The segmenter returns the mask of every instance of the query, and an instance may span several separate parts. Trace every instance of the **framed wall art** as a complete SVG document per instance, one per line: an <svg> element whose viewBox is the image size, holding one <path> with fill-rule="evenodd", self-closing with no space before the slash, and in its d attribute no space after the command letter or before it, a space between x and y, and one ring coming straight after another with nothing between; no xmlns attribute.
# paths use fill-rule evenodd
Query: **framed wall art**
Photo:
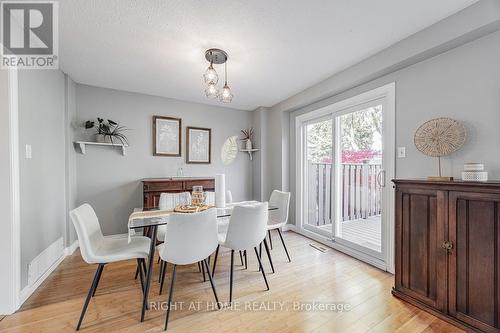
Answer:
<svg viewBox="0 0 500 333"><path fill-rule="evenodd" d="M211 129L207 128L191 127L186 127L186 163L197 164L211 164Z"/></svg>
<svg viewBox="0 0 500 333"><path fill-rule="evenodd" d="M180 118L167 117L161 116L153 116L153 156L181 156L181 134L182 122Z"/></svg>

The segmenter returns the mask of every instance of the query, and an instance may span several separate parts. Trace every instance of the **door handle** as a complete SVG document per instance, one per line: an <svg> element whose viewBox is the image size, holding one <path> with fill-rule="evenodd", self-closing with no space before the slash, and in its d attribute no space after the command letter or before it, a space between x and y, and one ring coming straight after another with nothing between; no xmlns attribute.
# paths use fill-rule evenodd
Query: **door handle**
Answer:
<svg viewBox="0 0 500 333"><path fill-rule="evenodd" d="M379 186L381 187L385 187L386 185L386 172L385 170L381 170L377 175L376 179ZM383 178L383 182L382 180Z"/></svg>

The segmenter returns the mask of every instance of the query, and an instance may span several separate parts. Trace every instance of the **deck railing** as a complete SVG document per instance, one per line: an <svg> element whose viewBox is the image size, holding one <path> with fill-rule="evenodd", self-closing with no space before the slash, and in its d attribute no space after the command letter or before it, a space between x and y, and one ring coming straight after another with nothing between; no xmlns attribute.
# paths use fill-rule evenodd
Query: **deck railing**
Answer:
<svg viewBox="0 0 500 333"><path fill-rule="evenodd" d="M381 214L381 188L377 181L377 176L381 170L381 164L342 164L340 169L341 173L340 177L341 185L341 220L346 221L369 217ZM315 163L309 162L308 169L308 177L307 181L308 185L308 224L313 225L320 225L331 224L335 207L332 198L334 191L332 179L333 175L332 165L329 163Z"/></svg>

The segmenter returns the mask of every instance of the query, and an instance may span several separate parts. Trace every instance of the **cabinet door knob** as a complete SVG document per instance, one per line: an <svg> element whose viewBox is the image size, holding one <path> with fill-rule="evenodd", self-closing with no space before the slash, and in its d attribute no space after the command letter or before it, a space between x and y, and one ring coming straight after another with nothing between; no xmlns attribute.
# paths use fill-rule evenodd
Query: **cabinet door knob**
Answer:
<svg viewBox="0 0 500 333"><path fill-rule="evenodd" d="M453 243L449 241L444 241L441 246L444 250L445 249L449 254L453 248Z"/></svg>

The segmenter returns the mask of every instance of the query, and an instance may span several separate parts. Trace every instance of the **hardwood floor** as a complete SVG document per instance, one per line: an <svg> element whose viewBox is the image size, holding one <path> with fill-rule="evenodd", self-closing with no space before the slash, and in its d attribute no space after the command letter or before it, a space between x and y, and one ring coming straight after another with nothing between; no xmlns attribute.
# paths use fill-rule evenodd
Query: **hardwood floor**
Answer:
<svg viewBox="0 0 500 333"><path fill-rule="evenodd" d="M234 307L217 311L206 307L212 304L213 296L209 281L204 283L196 265L179 267L173 296L177 306L171 313L168 331L173 332L349 332L463 332L453 326L431 315L393 297L390 292L393 282L393 276L333 250L323 253L308 245L314 242L290 231L283 234L293 262L288 263L278 237L274 235L272 252L276 273L267 275L271 290L266 292L262 275L258 272L255 256L249 251L249 269L244 271L240 265L239 255L235 257ZM77 251L62 263L27 301L18 312L0 321L0 332L73 332L97 266L85 264ZM159 332L164 329L165 311L152 309L147 312L145 322L140 323L141 294L139 282L134 281L135 261L106 265L95 297L91 301L81 329L84 332ZM229 268L230 252L223 250L219 254L215 279L220 301L227 301L229 292ZM158 267L155 261L150 302L166 302L172 267L169 265L163 293L159 296ZM313 301L331 308L313 311L299 310L293 305L312 306ZM335 303L349 306L349 311L331 311ZM265 272L270 271L268 260L264 259ZM283 309L273 302L283 302ZM275 306L274 312L266 310Z"/></svg>

